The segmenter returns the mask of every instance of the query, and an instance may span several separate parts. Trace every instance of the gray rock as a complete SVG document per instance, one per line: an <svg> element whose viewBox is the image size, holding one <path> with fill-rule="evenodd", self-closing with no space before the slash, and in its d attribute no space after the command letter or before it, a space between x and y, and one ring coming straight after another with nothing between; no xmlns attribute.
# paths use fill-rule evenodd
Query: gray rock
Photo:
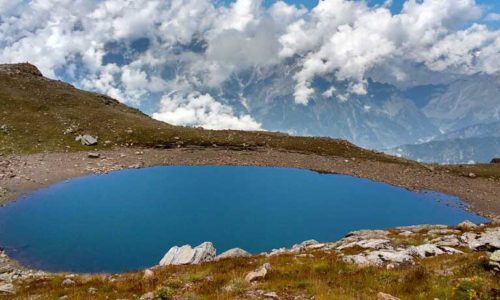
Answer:
<svg viewBox="0 0 500 300"><path fill-rule="evenodd" d="M154 278L154 272L152 270L148 269L147 268L144 272L143 279L150 279Z"/></svg>
<svg viewBox="0 0 500 300"><path fill-rule="evenodd" d="M100 158L100 154L98 153L89 153L88 155L88 159L89 158L95 159Z"/></svg>
<svg viewBox="0 0 500 300"><path fill-rule="evenodd" d="M416 256L423 258L442 255L445 254L457 254L464 253L460 251L449 247L439 247L433 244L422 244L424 245L414 246L408 248L407 252L409 255Z"/></svg>
<svg viewBox="0 0 500 300"><path fill-rule="evenodd" d="M97 144L98 143L98 139L97 138L90 135L80 135L76 137L75 141L79 141L82 145L87 146L92 146Z"/></svg>
<svg viewBox="0 0 500 300"><path fill-rule="evenodd" d="M276 300L280 298L279 297L276 292L268 292L263 295L264 297L264 298L268 299L272 299Z"/></svg>
<svg viewBox="0 0 500 300"><path fill-rule="evenodd" d="M389 294L384 293L380 292L377 295L377 300L400 300L400 298L398 298Z"/></svg>
<svg viewBox="0 0 500 300"><path fill-rule="evenodd" d="M139 299L140 300L154 300L155 298L155 296L153 292L149 292L147 293L142 295Z"/></svg>
<svg viewBox="0 0 500 300"><path fill-rule="evenodd" d="M250 282L252 282L265 278L268 273L271 269L271 265L268 263L266 263L254 271L248 273L245 277L245 281Z"/></svg>
<svg viewBox="0 0 500 300"><path fill-rule="evenodd" d="M452 235L446 235L448 236L444 236L433 239L431 242L432 243L438 246L457 247L465 246L465 243L460 240L458 236Z"/></svg>
<svg viewBox="0 0 500 300"><path fill-rule="evenodd" d="M405 250L401 251L389 250L378 250L365 254L351 255L343 257L343 261L365 266L371 265L380 266L389 263L402 264L409 263L413 263L413 258Z"/></svg>
<svg viewBox="0 0 500 300"><path fill-rule="evenodd" d="M340 250L342 250L347 248L351 248L357 246L366 249L386 249L387 247L390 243L390 241L386 239L366 239L368 240L363 240L349 243L340 245L335 249Z"/></svg>
<svg viewBox="0 0 500 300"><path fill-rule="evenodd" d="M470 230L476 228L477 226L476 224L468 220L466 220L457 225L457 228L463 230Z"/></svg>
<svg viewBox="0 0 500 300"><path fill-rule="evenodd" d="M242 249L238 248L234 248L224 252L216 257L215 260L219 260L224 259L242 257L248 257L252 255L248 252Z"/></svg>
<svg viewBox="0 0 500 300"><path fill-rule="evenodd" d="M71 279L70 278L66 278L62 283L62 286L65 287L74 286L76 284L75 281L74 281Z"/></svg>
<svg viewBox="0 0 500 300"><path fill-rule="evenodd" d="M14 285L10 283L6 283L8 284L1 284L0 287L0 295L3 294L15 294L16 292Z"/></svg>
<svg viewBox="0 0 500 300"><path fill-rule="evenodd" d="M170 249L165 255L160 262L160 266L173 265L200 264L198 263L213 261L216 256L216 250L211 242L205 242L200 245L194 248L189 245L185 245L181 247L175 246Z"/></svg>
<svg viewBox="0 0 500 300"><path fill-rule="evenodd" d="M493 252L490 257L489 260L489 264L492 268L495 271L499 273L500 273L500 250L496 250L498 251Z"/></svg>
<svg viewBox="0 0 500 300"><path fill-rule="evenodd" d="M495 228L488 228L482 233L478 234L470 232L464 233L461 237L462 240L467 243L468 247L475 250L482 251L488 251L492 252L496 250L500 250L500 227Z"/></svg>
<svg viewBox="0 0 500 300"><path fill-rule="evenodd" d="M395 229L402 231L409 231L414 233L418 233L425 230L448 229L447 228L449 227L445 225L436 225L422 224L424 225L420 225L404 226L396 227Z"/></svg>

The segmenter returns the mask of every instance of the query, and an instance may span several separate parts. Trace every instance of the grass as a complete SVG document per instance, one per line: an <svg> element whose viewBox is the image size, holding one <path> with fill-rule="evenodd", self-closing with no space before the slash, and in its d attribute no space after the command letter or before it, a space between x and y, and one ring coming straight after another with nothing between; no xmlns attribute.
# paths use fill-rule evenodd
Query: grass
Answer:
<svg viewBox="0 0 500 300"><path fill-rule="evenodd" d="M298 257L287 255L268 258L264 257L240 258L193 266L175 266L156 268L154 279L144 279L141 272L118 275L86 275L74 278L76 285L71 287L62 287L63 275L58 275L53 278L35 280L24 283L16 296L21 298L36 295L43 299L55 299L65 295L73 299L129 299L136 298L148 292L153 292L162 299L206 299L233 299L239 297L251 297L256 291L275 292L284 299L292 299L296 297L322 299L374 299L379 291L405 299L499 299L500 276L496 276L487 269L482 253L470 253L463 255L434 257L420 261L415 265L388 270L384 268L373 267L363 268L344 263L335 253L311 252L315 257ZM249 284L243 280L246 273L265 263L269 262L274 267L265 279L254 284ZM95 294L90 294L91 289L96 289ZM451 272L443 273L448 268Z"/></svg>
<svg viewBox="0 0 500 300"><path fill-rule="evenodd" d="M215 145L237 150L261 147L315 154L410 165L421 167L419 163L363 149L343 140L319 137L294 137L279 133L261 132L248 132L229 130L217 131L175 126L154 120L137 110L126 106L106 96L79 90L63 82L50 80L37 75L33 66L24 64L4 67L2 69L21 70L22 72L14 75L8 74L0 68L0 154L81 151L90 149L74 141L77 134L88 134L99 137L99 144L91 149L97 150L118 147L187 147L192 146L211 147ZM500 178L500 166L482 165L475 168L475 173L479 176ZM456 167L440 167L456 172Z"/></svg>

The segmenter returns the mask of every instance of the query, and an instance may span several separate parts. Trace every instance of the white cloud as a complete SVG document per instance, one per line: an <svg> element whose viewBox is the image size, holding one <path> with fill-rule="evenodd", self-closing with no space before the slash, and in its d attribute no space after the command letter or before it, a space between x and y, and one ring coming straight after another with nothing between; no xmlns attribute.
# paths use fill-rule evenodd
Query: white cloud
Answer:
<svg viewBox="0 0 500 300"><path fill-rule="evenodd" d="M490 21L500 21L500 14L498 13L489 13L485 18L485 20Z"/></svg>
<svg viewBox="0 0 500 300"><path fill-rule="evenodd" d="M231 108L216 101L208 94L191 93L185 97L178 95L168 95L162 98L160 112L153 114L153 118L173 124L178 125L196 127L200 126L209 129L221 130L224 129L250 130L262 130L261 124L257 123L250 115L235 116Z"/></svg>
<svg viewBox="0 0 500 300"><path fill-rule="evenodd" d="M295 102L306 105L313 94L312 82L316 76L333 75L338 79L350 82L345 93L336 97L342 101L352 94L366 94L367 76L402 85L410 85L418 78L438 78L448 74L494 73L500 70L500 32L478 23L498 19L498 14L490 13L483 21L481 7L473 0L407 0L399 14L392 14L389 9L390 1L378 6L368 6L367 1L349 0L324 0L311 10L278 1L268 8L262 7L262 0L239 0L228 6L215 6L211 0L32 0L24 4L19 0L0 0L0 61L5 63L29 61L39 66L44 74L56 78L62 69L77 85L109 94L125 102L137 104L154 94L165 95L174 90L180 90L183 95L215 88L236 72L252 67L264 67L282 63L288 59L294 59L298 66L294 69L295 89ZM140 38L148 40L148 47L138 52L131 45ZM110 55L110 45L114 45L119 56L111 64L103 59ZM328 98L334 95L334 90L323 95ZM181 115L188 115L181 109L175 109ZM245 118L234 117L239 122Z"/></svg>

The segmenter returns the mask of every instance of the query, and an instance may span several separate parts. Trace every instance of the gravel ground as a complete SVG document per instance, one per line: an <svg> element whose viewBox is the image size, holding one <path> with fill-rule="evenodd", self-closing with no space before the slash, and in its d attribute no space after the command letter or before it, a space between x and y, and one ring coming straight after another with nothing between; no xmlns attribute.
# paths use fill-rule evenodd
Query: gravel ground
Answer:
<svg viewBox="0 0 500 300"><path fill-rule="evenodd" d="M343 174L357 176L408 188L414 190L431 190L457 196L471 206L470 210L488 217L495 218L500 217L500 180L481 178L471 178L421 167L372 161L367 161L272 150L263 148L250 151L236 151L213 147L215 148L185 148L164 150L152 149L123 148L99 152L100 158L89 158L89 152L63 153L45 153L29 155L0 156L0 205L16 199L21 195L48 185L74 177L92 174L97 174L127 168L134 168L161 165L244 165L289 167L316 170L322 172Z"/></svg>

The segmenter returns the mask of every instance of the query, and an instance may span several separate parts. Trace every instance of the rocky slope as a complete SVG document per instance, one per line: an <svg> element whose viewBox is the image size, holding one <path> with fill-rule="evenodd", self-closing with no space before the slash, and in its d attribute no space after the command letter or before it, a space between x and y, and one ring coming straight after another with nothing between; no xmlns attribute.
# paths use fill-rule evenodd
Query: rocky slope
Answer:
<svg viewBox="0 0 500 300"><path fill-rule="evenodd" d="M420 298L461 299L465 295L475 295L476 299L496 299L500 292L500 227L496 225L480 225L464 222L455 227L439 225L422 225L380 230L367 230L351 232L340 241L323 243L311 240L296 245L288 249L284 248L250 257L239 248L217 257L215 248L208 242L194 248L188 245L173 248L167 253L160 266L128 274L79 275L75 274L46 274L33 272L3 271L0 283L0 293L6 298L18 298L35 297L39 299L87 299L184 299L188 298L219 299L376 299L407 299Z"/></svg>

